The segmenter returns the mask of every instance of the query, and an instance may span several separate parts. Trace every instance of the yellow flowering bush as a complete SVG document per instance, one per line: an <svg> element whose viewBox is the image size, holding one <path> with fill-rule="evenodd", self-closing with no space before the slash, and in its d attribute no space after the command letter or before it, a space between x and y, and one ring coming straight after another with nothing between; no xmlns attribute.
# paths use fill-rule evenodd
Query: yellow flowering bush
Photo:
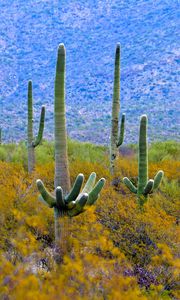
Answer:
<svg viewBox="0 0 180 300"><path fill-rule="evenodd" d="M89 147L91 154L87 160L82 161L72 146L70 167L71 173L71 181L73 182L78 173L84 173L85 177L95 170L98 178L106 176L107 182L96 205L75 218L70 219L66 218L62 221L67 228L65 244L65 251L62 264L57 265L54 260L54 226L53 211L39 201L35 180L41 178L49 190L53 191L54 165L53 158L48 162L44 153L42 163L38 163L35 171L30 176L21 163L0 161L0 292L0 299L5 300L32 300L54 300L59 299L64 300L75 299L110 300L179 299L178 282L179 270L178 249L180 232L178 216L179 206L179 184L178 180L179 162L172 158L150 163L149 173L152 177L157 169L163 169L165 173L165 179L157 192L150 196L142 211L138 208L135 196L130 193L122 183L122 177L127 176L136 180L137 176L137 164L135 156L127 157L120 156L116 164L115 177L111 176L108 169L107 158L102 162L105 152L100 152L94 162L92 157L97 149ZM52 148L46 145L48 157L53 153Z"/></svg>

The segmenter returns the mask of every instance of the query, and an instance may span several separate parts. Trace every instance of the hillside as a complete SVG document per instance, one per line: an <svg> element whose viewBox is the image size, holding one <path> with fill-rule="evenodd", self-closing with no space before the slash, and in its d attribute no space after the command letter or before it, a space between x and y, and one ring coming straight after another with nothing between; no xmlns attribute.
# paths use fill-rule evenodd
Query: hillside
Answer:
<svg viewBox="0 0 180 300"><path fill-rule="evenodd" d="M152 178L158 169L164 170L165 177L158 191L150 196L142 211L138 208L135 196L129 192L122 182L123 176L128 176L136 182L137 178L137 162L136 147L128 146L118 158L114 177L109 174L108 148L69 140L69 150L71 181L73 182L78 173L82 172L86 179L91 171L96 171L98 179L102 176L106 178L106 185L94 208L89 208L82 214L72 219L68 224L68 234L66 238L66 252L63 258L63 263L55 267L53 259L54 224L53 219L53 210L42 204L39 200L35 180L40 177L49 189L53 191L54 171L54 151L53 144L46 141L36 151L37 164L35 170L31 175L27 175L27 158L25 143L0 145L0 209L1 213L0 222L0 299L54 300L58 299L67 300L71 299L98 300L132 300L140 299L144 300L179 299L178 277L179 271L178 249L179 237L179 221L178 217L180 192L178 178L180 166L179 157L180 152L178 143L171 141L164 143L155 143L149 146L149 173Z"/></svg>
<svg viewBox="0 0 180 300"><path fill-rule="evenodd" d="M0 4L1 16L0 43L1 61L0 84L0 125L3 129L5 142L15 142L25 139L27 91L27 81L32 78L34 85L35 125L37 127L41 104L45 104L47 108L45 135L46 139L52 139L53 125L53 103L56 50L59 43L64 43L67 50L67 74L66 97L68 121L68 131L71 138L108 145L109 141L109 135L113 76L114 54L117 42L121 43L122 52L121 57L121 113L125 112L127 116L127 131L125 143L136 143L136 139L139 116L143 113L149 114L150 134L151 141L174 139L178 139L179 129L177 122L178 116L177 101L179 97L178 70L179 56L178 43L179 5L178 1L151 0L131 1L106 0L84 1L59 1L55 0L35 1L34 7L31 1L22 1L2 0Z"/></svg>

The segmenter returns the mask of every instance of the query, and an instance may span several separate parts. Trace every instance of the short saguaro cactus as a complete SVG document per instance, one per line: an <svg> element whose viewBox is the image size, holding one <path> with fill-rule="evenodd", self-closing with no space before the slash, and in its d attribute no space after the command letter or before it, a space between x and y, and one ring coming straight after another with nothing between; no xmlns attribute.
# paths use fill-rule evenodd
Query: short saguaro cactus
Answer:
<svg viewBox="0 0 180 300"><path fill-rule="evenodd" d="M139 143L139 150L138 171L138 184L136 188L134 184L133 184L131 180L126 177L122 180L131 192L137 195L138 202L141 207L142 207L147 200L149 194L153 193L159 186L163 177L164 173L162 170L158 171L154 178L154 180L152 179L148 179L148 152L147 131L147 117L146 115L142 115L140 121Z"/></svg>

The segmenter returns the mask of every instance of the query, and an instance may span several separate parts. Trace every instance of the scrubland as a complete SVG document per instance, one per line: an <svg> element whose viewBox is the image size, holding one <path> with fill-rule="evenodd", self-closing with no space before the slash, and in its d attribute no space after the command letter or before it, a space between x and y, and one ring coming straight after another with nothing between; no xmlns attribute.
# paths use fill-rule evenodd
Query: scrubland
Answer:
<svg viewBox="0 0 180 300"><path fill-rule="evenodd" d="M36 168L32 174L27 173L27 152L25 143L0 145L0 272L0 299L6 300L15 299L51 300L82 299L132 300L141 299L180 299L178 285L180 266L178 249L180 232L179 228L180 190L178 177L180 169L180 148L178 143L172 141L152 144L149 149L149 174L152 178L158 169L164 170L165 176L161 185L157 192L151 195L141 211L138 207L135 195L131 194L122 182L123 176L128 176L135 184L137 180L137 158L136 147L131 145L120 154L116 162L115 173L113 177L109 174L109 165L108 148L69 140L68 144L70 165L71 183L75 180L78 173L82 172L87 177L95 169L98 177L106 177L106 184L95 206L76 217L66 221L68 226L68 232L63 262L59 266L54 262L52 254L53 250L54 236L53 210L49 209L38 200L38 193L35 182L37 178L41 178L49 190L53 191L54 182L54 144L46 141L36 150Z"/></svg>

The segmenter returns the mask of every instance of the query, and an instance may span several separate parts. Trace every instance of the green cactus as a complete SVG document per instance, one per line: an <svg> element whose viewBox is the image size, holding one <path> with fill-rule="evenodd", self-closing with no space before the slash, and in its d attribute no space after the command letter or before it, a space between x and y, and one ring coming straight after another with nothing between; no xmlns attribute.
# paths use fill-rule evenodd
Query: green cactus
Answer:
<svg viewBox="0 0 180 300"><path fill-rule="evenodd" d="M40 193L41 194L39 198L41 201L51 208L54 208L55 228L55 243L56 247L60 246L61 238L61 229L59 225L58 218L66 216L73 217L78 215L84 211L86 206L90 206L94 204L98 198L101 191L103 187L105 182L105 178L101 178L95 185L96 173L92 172L84 187L81 192L81 188L83 184L84 178L83 174L79 174L76 179L74 184L71 190L68 194L65 194L63 190L60 186L57 186L55 190L55 196L53 193L49 193L41 180L37 180L37 186Z"/></svg>
<svg viewBox="0 0 180 300"><path fill-rule="evenodd" d="M33 170L35 166L35 147L37 147L40 143L42 140L44 128L45 110L45 106L42 106L41 111L40 121L39 125L39 129L37 137L34 140L33 133L33 105L32 86L32 81L29 81L28 84L28 130L27 134L28 142L28 171L30 174Z"/></svg>
<svg viewBox="0 0 180 300"><path fill-rule="evenodd" d="M70 178L68 162L67 147L66 121L65 108L65 71L66 73L65 66L65 57L66 55L64 46L61 45L58 50L58 54L56 67L55 86L55 92L54 111L55 133L54 131L55 139L55 187L60 186L63 188L64 192L68 192L70 189Z"/></svg>
<svg viewBox="0 0 180 300"><path fill-rule="evenodd" d="M119 127L119 123L120 103L120 45L118 44L116 48L115 58L114 79L113 94L112 109L111 130L111 135L110 156L110 170L112 175L114 172L114 164L118 151L119 148L122 144L124 140L125 122L125 114L122 115L120 126L120 130Z"/></svg>
<svg viewBox="0 0 180 300"><path fill-rule="evenodd" d="M139 148L138 169L138 182L137 189L128 177L123 178L123 181L128 188L131 192L137 194L138 203L141 208L147 200L149 194L153 193L159 186L163 177L164 173L163 171L158 171L153 181L152 179L148 180L148 152L147 131L147 117L146 115L142 115L140 121L139 143Z"/></svg>
<svg viewBox="0 0 180 300"><path fill-rule="evenodd" d="M101 178L95 185L96 175L94 172L90 175L83 189L81 191L84 179L83 173L78 175L72 188L70 188L70 181L68 164L67 145L66 120L65 115L65 48L63 44L60 44L58 50L55 83L55 102L54 109L55 127L54 131L55 139L55 177L54 181L55 189L55 193L49 193L44 186L43 182L38 179L37 182L37 186L40 193L40 200L51 208L54 208L55 232L55 246L56 252L63 254L64 238L67 234L68 229L65 223L60 225L60 220L65 222L65 217L73 217L83 212L87 206L93 205L98 198L101 191L105 183L105 179Z"/></svg>

